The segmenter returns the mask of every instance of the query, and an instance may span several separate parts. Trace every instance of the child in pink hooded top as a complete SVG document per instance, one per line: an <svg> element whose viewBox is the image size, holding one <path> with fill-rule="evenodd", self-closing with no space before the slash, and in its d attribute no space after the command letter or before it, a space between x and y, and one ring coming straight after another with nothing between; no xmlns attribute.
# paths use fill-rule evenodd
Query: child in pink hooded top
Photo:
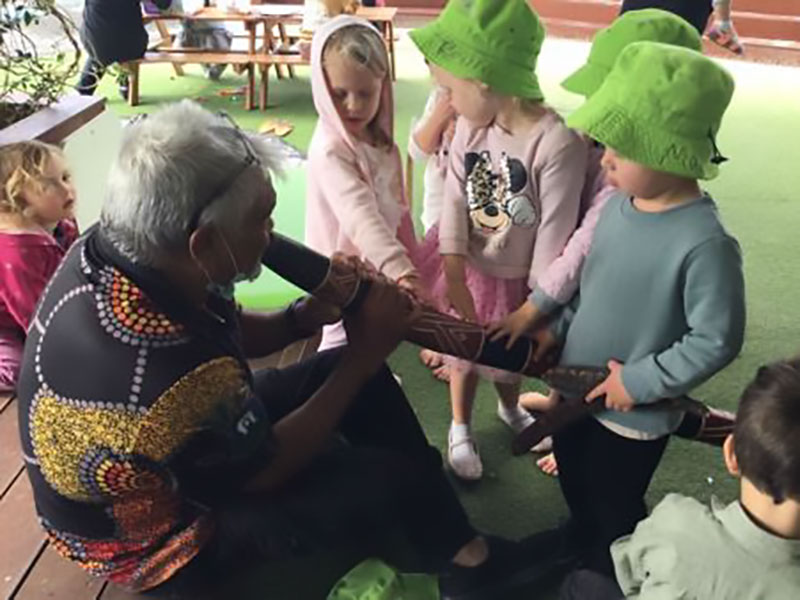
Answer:
<svg viewBox="0 0 800 600"><path fill-rule="evenodd" d="M415 236L404 192L400 153L393 139L393 101L388 59L382 39L368 21L343 15L329 21L316 31L312 43L312 94L319 118L309 149L305 239L310 247L328 256L338 252L361 257L391 279L418 292L422 290L412 257L416 250ZM320 350L347 343L342 323L325 327Z"/></svg>

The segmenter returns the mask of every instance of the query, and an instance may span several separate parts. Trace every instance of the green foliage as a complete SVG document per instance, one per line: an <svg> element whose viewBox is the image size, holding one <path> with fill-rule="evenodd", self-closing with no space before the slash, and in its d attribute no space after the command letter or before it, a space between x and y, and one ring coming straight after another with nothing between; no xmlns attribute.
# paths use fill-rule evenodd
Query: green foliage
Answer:
<svg viewBox="0 0 800 600"><path fill-rule="evenodd" d="M55 0L0 0L0 100L0 129L36 111L57 101L69 84L69 80L77 73L81 53L77 38L75 25L67 13L56 6ZM43 54L29 34L31 28L47 20L58 23L64 36L75 51L68 53L61 51L49 55Z"/></svg>

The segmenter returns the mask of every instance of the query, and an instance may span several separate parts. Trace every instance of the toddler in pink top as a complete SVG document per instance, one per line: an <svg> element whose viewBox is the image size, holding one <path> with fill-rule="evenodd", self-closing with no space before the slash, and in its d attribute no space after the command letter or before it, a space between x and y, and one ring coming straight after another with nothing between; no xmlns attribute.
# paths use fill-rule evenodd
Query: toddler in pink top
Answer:
<svg viewBox="0 0 800 600"><path fill-rule="evenodd" d="M525 0L508 0L504 2L451 0L436 21L410 35L425 56L437 84L448 91L458 119L450 148L439 234L440 251L444 258L443 275L432 291L464 318L490 325L504 319L523 305L529 292L563 250L577 224L587 164L587 145L546 106L535 74L535 63L545 34L537 16ZM469 427L479 372L493 380L499 396L498 416L517 433L533 420L518 404L520 375L452 359L450 388L453 418L449 434L448 463L460 478L475 480L482 476L482 463Z"/></svg>
<svg viewBox="0 0 800 600"><path fill-rule="evenodd" d="M342 15L328 21L315 32L312 44L312 94L319 117L309 148L305 240L310 247L328 256L340 252L362 258L391 279L421 294L422 288L412 257L416 252L416 242L404 190L400 154L393 138L393 100L388 58L382 38L368 22L354 17ZM344 327L339 323L325 328L320 350L347 343Z"/></svg>
<svg viewBox="0 0 800 600"><path fill-rule="evenodd" d="M0 146L0 180L2 187L0 194L0 392L12 392L16 384L26 332L34 317L36 304L67 249L77 237L77 229L73 217L75 191L62 153L58 148L39 142L33 141Z"/></svg>

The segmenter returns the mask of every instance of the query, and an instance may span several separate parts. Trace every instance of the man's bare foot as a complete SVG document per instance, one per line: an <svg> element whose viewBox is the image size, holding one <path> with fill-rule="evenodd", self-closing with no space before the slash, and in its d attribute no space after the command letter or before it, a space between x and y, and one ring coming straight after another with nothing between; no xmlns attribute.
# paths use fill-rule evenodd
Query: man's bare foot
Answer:
<svg viewBox="0 0 800 600"><path fill-rule="evenodd" d="M538 468L544 473L551 476L556 477L559 475L558 469L557 462L553 453L550 453L536 461Z"/></svg>

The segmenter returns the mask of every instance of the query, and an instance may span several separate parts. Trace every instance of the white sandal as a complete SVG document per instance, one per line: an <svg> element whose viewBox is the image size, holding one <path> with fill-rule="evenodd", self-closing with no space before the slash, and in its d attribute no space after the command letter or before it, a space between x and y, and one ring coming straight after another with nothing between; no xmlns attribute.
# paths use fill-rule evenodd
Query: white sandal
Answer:
<svg viewBox="0 0 800 600"><path fill-rule="evenodd" d="M476 444L470 435L466 436L456 441L453 440L452 431L450 431L448 437L448 465L455 475L461 479L468 481L476 481L482 479L483 469L481 459ZM453 458L453 450L467 444L469 454L461 460L457 462Z"/></svg>

